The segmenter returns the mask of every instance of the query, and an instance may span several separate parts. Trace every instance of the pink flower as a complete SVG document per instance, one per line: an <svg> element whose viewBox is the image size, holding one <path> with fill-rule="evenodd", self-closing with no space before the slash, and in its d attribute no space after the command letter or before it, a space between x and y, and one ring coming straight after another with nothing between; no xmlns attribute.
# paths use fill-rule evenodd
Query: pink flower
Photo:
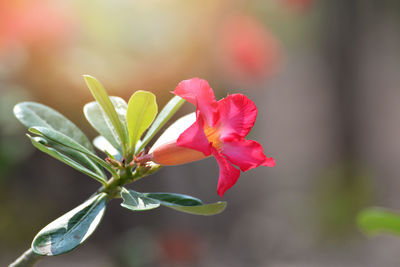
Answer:
<svg viewBox="0 0 400 267"><path fill-rule="evenodd" d="M13 48L17 44L36 46L40 47L65 43L71 37L74 29L73 14L69 9L60 7L55 1L49 0L22 0L18 1L0 1L0 53L4 53Z"/></svg>
<svg viewBox="0 0 400 267"><path fill-rule="evenodd" d="M216 38L216 46L218 50L217 59L219 57L223 73L224 72L237 81L250 82L258 81L265 78L269 77L277 72L281 67L283 60L283 55L281 46L279 42L268 27L253 17L242 13L234 13L225 17L221 22L220 29Z"/></svg>
<svg viewBox="0 0 400 267"><path fill-rule="evenodd" d="M153 161L162 165L174 165L181 164L207 157L213 155L217 160L219 167L219 180L217 188L218 194L222 197L226 191L236 183L241 172L234 165L238 166L242 172L261 166L266 166L271 167L275 166L275 162L273 158L269 158L264 155L262 146L255 141L244 139L255 123L257 112L257 108L253 102L245 96L240 94L236 94L230 95L218 101L215 100L214 92L207 81L195 78L189 80L185 80L179 83L173 93L183 98L196 106L196 120L190 127L183 131L175 142L165 144L155 149L150 156Z"/></svg>

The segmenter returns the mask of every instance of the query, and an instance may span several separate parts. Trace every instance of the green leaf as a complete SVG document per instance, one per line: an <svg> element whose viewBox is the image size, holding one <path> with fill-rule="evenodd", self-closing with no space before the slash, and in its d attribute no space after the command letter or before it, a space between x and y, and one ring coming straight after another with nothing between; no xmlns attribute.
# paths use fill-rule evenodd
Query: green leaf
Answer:
<svg viewBox="0 0 400 267"><path fill-rule="evenodd" d="M384 208L375 207L369 208L364 210L359 213L357 219L359 227L368 234L376 234L384 232L393 234L400 235L400 213Z"/></svg>
<svg viewBox="0 0 400 267"><path fill-rule="evenodd" d="M101 151L108 155L109 156L110 154L112 158L116 158L117 160L121 160L122 158L122 157L119 151L106 139L102 136L97 136L93 141L94 146Z"/></svg>
<svg viewBox="0 0 400 267"><path fill-rule="evenodd" d="M154 119L157 114L158 109L155 96L151 93L146 91L136 91L131 97L128 103L127 118L128 131L129 133L130 147L133 151L137 142L146 129L150 126Z"/></svg>
<svg viewBox="0 0 400 267"><path fill-rule="evenodd" d="M141 194L132 190L128 190L122 187L121 192L121 196L123 200L123 203L121 203L121 206L131 210L134 211L140 211L152 209L159 207L160 205L159 201L153 200L144 196Z"/></svg>
<svg viewBox="0 0 400 267"><path fill-rule="evenodd" d="M143 150L144 148L158 132L179 109L184 103L185 101L184 99L178 96L174 96L164 107L158 115L154 122L151 126L150 128L147 132L141 143L139 148L136 150L136 154L137 153Z"/></svg>
<svg viewBox="0 0 400 267"><path fill-rule="evenodd" d="M183 212L199 215L212 215L217 214L223 211L226 207L226 202L218 202L210 204L205 204L200 200L196 198L189 196L180 194L168 193L144 193L143 195L152 199L156 199L160 201L161 205L163 205L176 210Z"/></svg>
<svg viewBox="0 0 400 267"><path fill-rule="evenodd" d="M64 163L85 174L93 178L103 184L106 184L106 179L98 174L87 168L83 166L69 157L61 153L55 149L51 147L49 147L49 141L42 137L32 137L29 135L27 135L30 139L32 143L36 148L45 153L59 160Z"/></svg>
<svg viewBox="0 0 400 267"><path fill-rule="evenodd" d="M87 168L101 176L105 178L106 180L106 177L103 172L99 165L94 163L88 156L80 152L60 144L52 141L46 138L43 138L47 141L47 146L53 148L57 151L65 155L75 161L79 164Z"/></svg>
<svg viewBox="0 0 400 267"><path fill-rule="evenodd" d="M96 100L100 105L102 109L110 121L113 127L116 132L118 137L121 142L124 152L127 148L126 146L128 141L128 140L124 126L121 121L114 107L114 106L101 83L95 78L91 76L87 75L83 75L84 79L92 94Z"/></svg>
<svg viewBox="0 0 400 267"><path fill-rule="evenodd" d="M97 164L103 167L113 175L116 176L117 174L114 168L100 158L96 155L67 136L63 135L63 134L48 128L42 127L33 127L29 129L29 131L36 134L41 135L54 142L64 146L82 153L89 158L89 160L93 162L94 168ZM98 168L94 170L99 174L106 179L104 172Z"/></svg>
<svg viewBox="0 0 400 267"><path fill-rule="evenodd" d="M194 112L181 117L171 124L161 135L153 145L150 149L149 152L150 153L156 149L158 147L166 143L177 140L181 133L186 129L192 125L196 120L196 116L195 112Z"/></svg>
<svg viewBox="0 0 400 267"><path fill-rule="evenodd" d="M200 206L187 206L171 205L163 204L163 205L176 210L179 211L188 213L196 215L202 215L206 216L215 215L220 213L226 209L227 204L228 203L219 201L219 202L209 204L205 204Z"/></svg>
<svg viewBox="0 0 400 267"><path fill-rule="evenodd" d="M14 108L14 113L17 119L24 125L28 128L39 126L50 128L57 131L62 133L67 136L68 136L89 150L94 152L94 149L90 142L84 133L73 123L61 114L51 108L41 104L33 102L24 102L17 104Z"/></svg>
<svg viewBox="0 0 400 267"><path fill-rule="evenodd" d="M181 194L171 193L143 193L144 196L151 198L156 199L168 205L192 206L196 206L203 205L205 204L199 199L191 196Z"/></svg>
<svg viewBox="0 0 400 267"><path fill-rule="evenodd" d="M121 191L121 195L125 202L120 205L126 208L133 210L140 210L135 208L135 203L139 202L137 199L144 203L150 203L155 208L161 205L183 212L198 215L214 215L219 213L223 211L226 207L226 202L218 202L210 204L205 204L200 200L196 198L189 196L180 194L168 193L141 193L123 188ZM133 202L126 203L126 199L129 197L137 202L131 201ZM133 205L129 204L133 203Z"/></svg>
<svg viewBox="0 0 400 267"><path fill-rule="evenodd" d="M94 231L99 224L104 214L107 200L107 194L103 193L94 196L77 207L52 222L41 230L35 237L32 243L32 248L34 252L40 255L53 256L66 253L74 249L83 243Z"/></svg>
<svg viewBox="0 0 400 267"><path fill-rule="evenodd" d="M86 118L93 128L112 144L113 147L119 150L119 154L123 154L123 146L117 133L113 125L110 120L101 107L98 102L94 101L93 102L87 103L84 107L84 113ZM127 136L126 122L127 104L122 98L118 97L111 96L110 99L118 115L119 120L122 122L123 131L125 132L125 136Z"/></svg>

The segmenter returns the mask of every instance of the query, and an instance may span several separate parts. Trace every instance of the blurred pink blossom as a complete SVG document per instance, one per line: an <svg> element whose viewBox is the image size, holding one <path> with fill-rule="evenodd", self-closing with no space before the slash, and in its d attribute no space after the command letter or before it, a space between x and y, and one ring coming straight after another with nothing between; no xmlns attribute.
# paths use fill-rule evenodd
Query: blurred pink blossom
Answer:
<svg viewBox="0 0 400 267"><path fill-rule="evenodd" d="M41 46L46 46L63 43L69 37L73 29L73 23L72 14L69 9L63 9L59 2L46 0L7 1L3 0L0 3L0 53L7 49L11 49L16 45Z"/></svg>
<svg viewBox="0 0 400 267"><path fill-rule="evenodd" d="M281 58L281 48L279 42L263 24L253 17L243 14L234 14L225 18L222 22L218 36L219 48L218 54L222 63L222 68L232 79L249 80L264 78L274 73L278 68Z"/></svg>

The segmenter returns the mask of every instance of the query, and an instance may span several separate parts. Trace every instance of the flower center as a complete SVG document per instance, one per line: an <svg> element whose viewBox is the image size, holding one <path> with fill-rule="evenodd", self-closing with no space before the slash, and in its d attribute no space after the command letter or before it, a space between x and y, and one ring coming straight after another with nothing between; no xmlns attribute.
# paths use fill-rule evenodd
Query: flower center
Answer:
<svg viewBox="0 0 400 267"><path fill-rule="evenodd" d="M207 126L204 127L204 132L209 142L213 144L211 145L219 151L221 150L223 142L220 140L220 135L219 130L213 127Z"/></svg>

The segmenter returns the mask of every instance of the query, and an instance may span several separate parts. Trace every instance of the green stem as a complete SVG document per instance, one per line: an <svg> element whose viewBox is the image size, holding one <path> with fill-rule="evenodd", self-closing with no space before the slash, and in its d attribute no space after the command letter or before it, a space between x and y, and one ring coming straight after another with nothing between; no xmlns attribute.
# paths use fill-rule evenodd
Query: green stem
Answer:
<svg viewBox="0 0 400 267"><path fill-rule="evenodd" d="M157 164L155 164L150 167L143 167L145 168L138 167L137 170L133 174L131 178L128 182L135 182L154 173L158 171L162 166Z"/></svg>
<svg viewBox="0 0 400 267"><path fill-rule="evenodd" d="M107 194L110 200L116 197L119 193L119 191L120 187L124 185L124 184L132 179L132 168L131 166L127 166L123 168L122 168L118 171L118 175L113 177L107 181L107 182L103 187L98 190L98 193L103 192Z"/></svg>
<svg viewBox="0 0 400 267"><path fill-rule="evenodd" d="M26 251L19 257L13 262L8 266L11 267L27 267L34 266L38 261L44 257L33 252L33 251L31 248Z"/></svg>

